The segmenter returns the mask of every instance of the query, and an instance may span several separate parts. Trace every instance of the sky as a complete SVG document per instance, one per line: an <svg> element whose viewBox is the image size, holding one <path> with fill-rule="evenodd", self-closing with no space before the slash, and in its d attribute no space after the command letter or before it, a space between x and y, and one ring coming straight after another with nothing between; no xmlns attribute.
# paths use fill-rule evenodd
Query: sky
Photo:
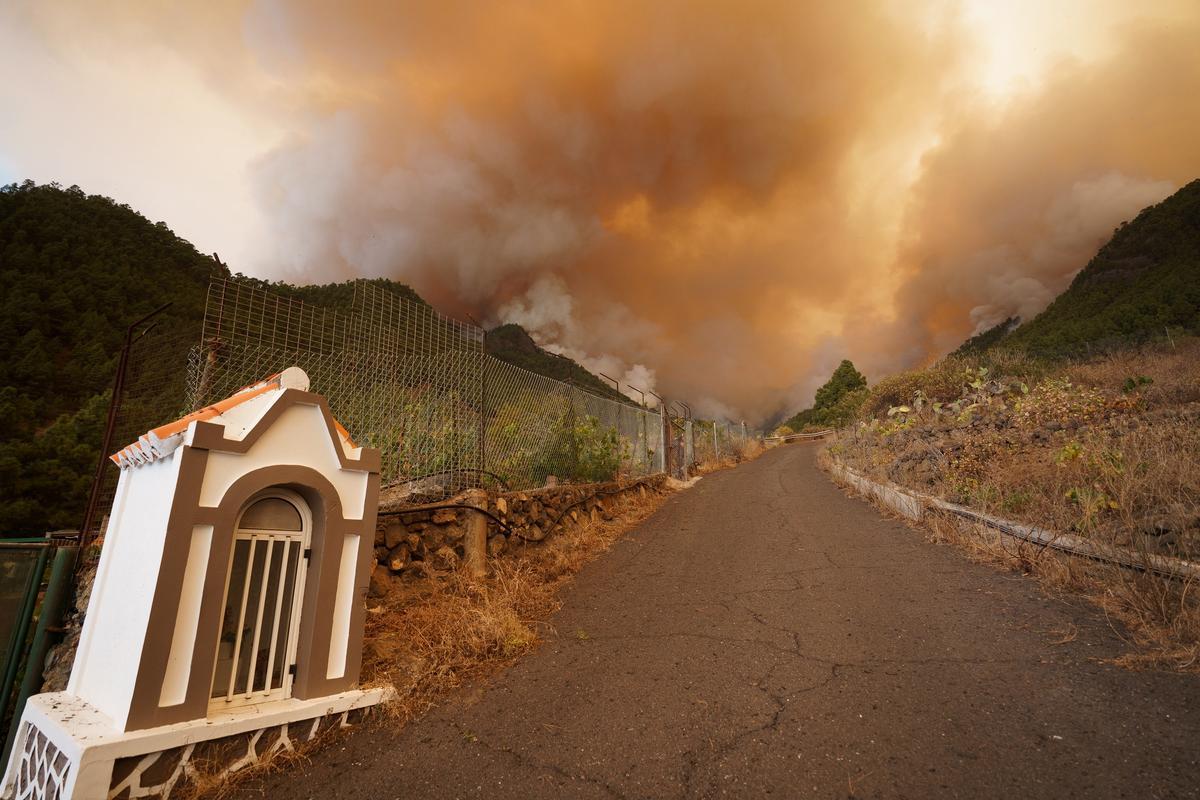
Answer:
<svg viewBox="0 0 1200 800"><path fill-rule="evenodd" d="M308 283L382 276L405 282L451 315L524 325L541 344L632 385L683 399L705 414L760 422L799 410L842 358L851 358L871 379L926 363L1008 316L1032 317L1063 289L1116 227L1200 174L1200 2L1087 0L857 0L847 3L758 0L568 0L494 3L226 0L205 3L9 0L0 14L0 180L56 181L123 201L246 274Z"/></svg>

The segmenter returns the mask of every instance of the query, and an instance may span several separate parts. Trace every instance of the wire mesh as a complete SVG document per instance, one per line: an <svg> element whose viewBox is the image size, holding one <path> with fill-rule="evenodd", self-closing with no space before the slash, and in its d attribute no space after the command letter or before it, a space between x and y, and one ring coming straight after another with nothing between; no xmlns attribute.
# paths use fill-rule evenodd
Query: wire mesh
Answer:
<svg viewBox="0 0 1200 800"><path fill-rule="evenodd" d="M492 474L514 488L541 486L551 476L570 481L604 481L620 475L642 475L661 470L662 423L658 414L635 405L607 399L485 355L483 329L441 315L428 306L367 281L356 282L350 310L329 309L274 293L261 284L218 276L210 286L201 342L190 354L186 405L196 408L213 403L266 376L296 364L309 375L312 390L327 396L332 411L360 444L381 449L384 484L403 484L418 494L448 494L476 485Z"/></svg>

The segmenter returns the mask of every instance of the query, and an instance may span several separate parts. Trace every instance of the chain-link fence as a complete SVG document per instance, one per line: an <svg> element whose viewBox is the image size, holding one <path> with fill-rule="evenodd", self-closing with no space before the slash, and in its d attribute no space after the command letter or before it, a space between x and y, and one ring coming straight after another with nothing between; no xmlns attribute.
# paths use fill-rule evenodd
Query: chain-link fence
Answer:
<svg viewBox="0 0 1200 800"><path fill-rule="evenodd" d="M601 397L486 355L483 329L445 317L424 304L367 281L356 282L348 311L327 308L277 294L255 282L221 277L211 283L201 341L190 353L185 408L198 408L221 399L266 376L296 364L308 373L313 391L326 395L332 410L360 444L381 449L384 484L403 484L422 494L446 494L493 479L516 489L543 485L550 475L563 480L596 481L662 470L662 421L657 411Z"/></svg>
<svg viewBox="0 0 1200 800"><path fill-rule="evenodd" d="M689 463L696 464L718 463L724 460L737 459L750 436L744 423L732 423L717 421L689 420L686 428L689 439L685 441Z"/></svg>

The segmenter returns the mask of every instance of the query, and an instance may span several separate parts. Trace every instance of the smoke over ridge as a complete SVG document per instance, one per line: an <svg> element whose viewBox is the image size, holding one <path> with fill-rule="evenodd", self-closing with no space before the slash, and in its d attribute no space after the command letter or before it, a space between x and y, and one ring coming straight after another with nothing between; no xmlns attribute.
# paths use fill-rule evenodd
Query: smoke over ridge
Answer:
<svg viewBox="0 0 1200 800"><path fill-rule="evenodd" d="M702 412L758 420L802 406L840 358L851 357L871 378L939 356L970 334L1015 313L1027 318L1047 305L1120 222L1200 174L1200 5L1168 4L1135 20L1093 2L1089 14L1112 14L1111 45L1090 59L1064 58L1014 94L989 95L971 78L981 44L954 4L856 3L852 12L823 2L345 3L226 0L203 21L182 20L172 5L29 6L28 13L49 41L99 48L165 48L184 55L221 91L283 119L290 134L252 165L253 184L274 242L258 270L295 281L382 275L409 283L438 306L494 323L519 321L543 344L634 385L687 399Z"/></svg>

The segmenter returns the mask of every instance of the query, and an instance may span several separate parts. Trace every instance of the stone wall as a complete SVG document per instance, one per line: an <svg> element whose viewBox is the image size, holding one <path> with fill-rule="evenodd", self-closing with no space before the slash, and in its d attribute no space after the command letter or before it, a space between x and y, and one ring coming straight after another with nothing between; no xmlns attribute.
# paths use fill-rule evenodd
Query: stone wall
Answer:
<svg viewBox="0 0 1200 800"><path fill-rule="evenodd" d="M413 581L456 568L464 557L463 540L468 518L478 512L465 508L446 508L442 506L471 504L468 494L425 504L408 504L405 498L390 500L385 494L381 499L375 542L375 567L372 574L370 596L381 597L395 580ZM540 542L562 526L577 523L586 517L595 520L612 520L612 506L621 494L632 491L643 494L661 491L665 476L657 475L635 481L582 485L556 485L533 490L488 493L488 511L505 525L488 518L487 553L489 557L499 556L516 544Z"/></svg>

